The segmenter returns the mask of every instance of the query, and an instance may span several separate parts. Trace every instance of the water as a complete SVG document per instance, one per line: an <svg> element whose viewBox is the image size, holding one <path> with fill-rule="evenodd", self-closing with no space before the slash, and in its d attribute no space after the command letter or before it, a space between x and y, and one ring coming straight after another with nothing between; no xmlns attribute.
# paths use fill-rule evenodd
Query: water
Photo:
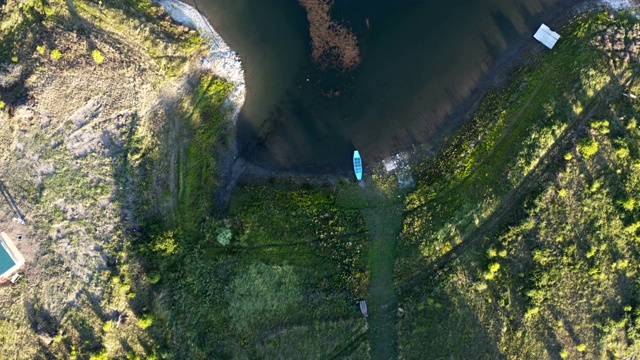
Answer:
<svg viewBox="0 0 640 360"><path fill-rule="evenodd" d="M245 68L247 95L238 123L238 142L241 155L249 161L268 168L321 173L351 171L351 158L354 148L359 150L365 164L410 148L413 144L427 142L454 124L452 117L487 77L488 73L527 41L535 41L530 37L540 24L577 1L563 0L425 0L421 1L393 0L335 0L332 17L349 26L357 36L362 56L361 64L353 71L321 70L310 59L310 41L305 10L294 0L198 0L197 7L209 18L216 29L232 48L239 53Z"/></svg>

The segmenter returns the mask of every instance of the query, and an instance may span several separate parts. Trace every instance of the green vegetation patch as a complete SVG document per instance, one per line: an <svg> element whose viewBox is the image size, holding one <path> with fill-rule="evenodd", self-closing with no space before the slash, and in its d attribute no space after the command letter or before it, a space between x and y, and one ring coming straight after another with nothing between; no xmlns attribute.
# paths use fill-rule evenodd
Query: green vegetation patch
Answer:
<svg viewBox="0 0 640 360"><path fill-rule="evenodd" d="M295 269L290 266L269 266L263 263L258 262L250 265L234 278L227 291L229 305L229 315L232 320L232 324L242 331L246 331L252 328L257 322L272 321L285 317L296 307L302 306L303 297L301 292L300 279L296 276Z"/></svg>
<svg viewBox="0 0 640 360"><path fill-rule="evenodd" d="M179 220L186 228L197 228L202 220L212 210L212 195L218 184L218 179L215 155L216 149L226 145L225 131L223 124L229 114L228 110L223 105L232 88L232 84L222 79L211 76L205 76L200 81L198 85L189 98L189 104L183 110L183 115L187 120L186 127L188 142L184 155L180 160L178 192L177 197L177 211L179 215Z"/></svg>
<svg viewBox="0 0 640 360"><path fill-rule="evenodd" d="M457 135L437 159L421 167L418 190L408 197L402 245L396 271L405 313L399 325L400 353L409 358L428 353L438 357L464 357L469 353L488 358L623 358L637 352L637 317L635 306L638 289L638 212L635 205L638 199L640 141L636 120L639 105L620 95L623 89L637 87L632 81L638 69L608 56L594 40L606 29L638 28L637 21L620 15L616 20L598 12L578 20L561 30L565 41L527 67L514 71L508 89L489 95L470 124Z"/></svg>

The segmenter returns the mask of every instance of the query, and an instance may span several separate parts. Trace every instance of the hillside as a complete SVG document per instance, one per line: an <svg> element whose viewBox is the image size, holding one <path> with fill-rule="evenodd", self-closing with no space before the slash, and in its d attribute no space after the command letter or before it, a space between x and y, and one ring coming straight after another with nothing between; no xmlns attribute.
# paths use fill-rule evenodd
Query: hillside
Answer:
<svg viewBox="0 0 640 360"><path fill-rule="evenodd" d="M181 172L175 165L191 145L191 133L198 128L199 115L195 114L188 120L182 114L200 112L222 104L230 85L211 76L197 61L207 50L196 32L173 22L162 9L146 1L124 1L110 3L77 1L10 1L2 8L0 46L0 178L8 201L0 206L0 229L10 235L27 260L18 283L0 288L0 357L29 359L101 356L120 358L127 356L150 358L158 352L152 336L145 329L145 304L137 299L134 281L146 282L145 272L136 261L131 261L131 235L140 229L141 209L145 185L161 194L165 189L170 194L157 199L157 212L172 213L176 188L167 184ZM153 168L141 169L144 160L161 154L170 157ZM11 219L24 216L25 225ZM225 115L221 111L218 122L223 123Z"/></svg>

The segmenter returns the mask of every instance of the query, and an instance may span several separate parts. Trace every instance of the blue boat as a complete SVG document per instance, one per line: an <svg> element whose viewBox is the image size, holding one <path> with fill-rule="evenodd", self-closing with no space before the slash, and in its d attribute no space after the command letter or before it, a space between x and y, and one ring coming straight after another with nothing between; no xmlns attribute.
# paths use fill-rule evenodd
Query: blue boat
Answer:
<svg viewBox="0 0 640 360"><path fill-rule="evenodd" d="M354 151L353 160L354 170L357 180L361 180L363 168L362 167L362 161L359 153L356 149L356 151Z"/></svg>

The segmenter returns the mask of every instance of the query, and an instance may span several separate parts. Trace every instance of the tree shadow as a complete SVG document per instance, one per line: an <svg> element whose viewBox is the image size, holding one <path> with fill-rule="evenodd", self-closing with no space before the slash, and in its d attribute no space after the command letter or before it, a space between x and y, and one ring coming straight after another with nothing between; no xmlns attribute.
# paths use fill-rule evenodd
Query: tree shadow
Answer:
<svg viewBox="0 0 640 360"><path fill-rule="evenodd" d="M0 192L7 203L16 216L14 220L19 222L24 223L24 215L18 206L13 197L6 186L2 180L0 180Z"/></svg>

